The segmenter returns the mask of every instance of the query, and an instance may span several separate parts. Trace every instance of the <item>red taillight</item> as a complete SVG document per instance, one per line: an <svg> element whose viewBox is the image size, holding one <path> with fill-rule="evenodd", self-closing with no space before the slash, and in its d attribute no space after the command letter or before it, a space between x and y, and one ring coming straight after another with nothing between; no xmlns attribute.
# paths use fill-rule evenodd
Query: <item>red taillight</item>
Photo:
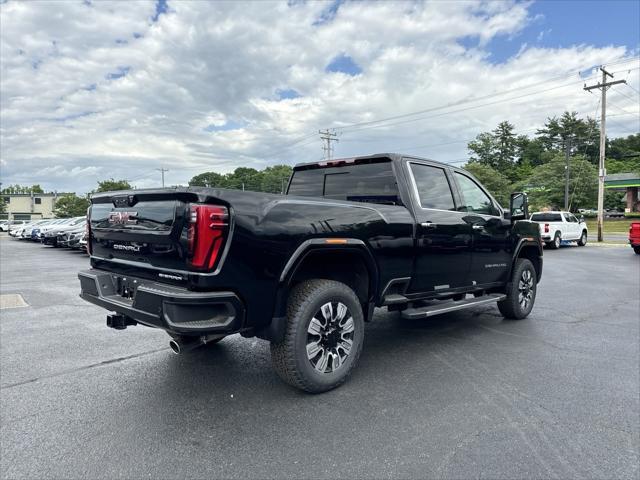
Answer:
<svg viewBox="0 0 640 480"><path fill-rule="evenodd" d="M549 233L549 224L544 224L544 233Z"/></svg>
<svg viewBox="0 0 640 480"><path fill-rule="evenodd" d="M213 269L220 254L228 226L229 213L226 207L215 205L199 205L191 205L189 213L189 223L187 237L187 246L190 259L190 264L194 267L200 269Z"/></svg>

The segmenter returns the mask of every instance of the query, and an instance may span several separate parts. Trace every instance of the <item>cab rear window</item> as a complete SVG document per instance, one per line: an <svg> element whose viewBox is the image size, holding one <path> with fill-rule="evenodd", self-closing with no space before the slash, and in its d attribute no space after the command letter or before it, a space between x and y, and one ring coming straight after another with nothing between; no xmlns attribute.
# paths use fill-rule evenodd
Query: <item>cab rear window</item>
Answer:
<svg viewBox="0 0 640 480"><path fill-rule="evenodd" d="M387 160L374 162L349 164L332 167L313 167L294 171L288 191L289 195L324 197L329 199L382 204L396 205L400 204L399 193L391 162Z"/></svg>
<svg viewBox="0 0 640 480"><path fill-rule="evenodd" d="M550 222L562 222L561 214L557 213L534 213L531 217L532 222L533 221Z"/></svg>

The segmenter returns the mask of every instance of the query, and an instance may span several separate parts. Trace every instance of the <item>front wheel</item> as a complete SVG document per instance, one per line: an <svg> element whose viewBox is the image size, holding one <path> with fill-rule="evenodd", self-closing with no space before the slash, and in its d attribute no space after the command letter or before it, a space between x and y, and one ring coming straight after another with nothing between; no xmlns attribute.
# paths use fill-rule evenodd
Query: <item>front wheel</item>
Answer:
<svg viewBox="0 0 640 480"><path fill-rule="evenodd" d="M531 311L535 302L537 287L537 275L534 267L530 260L523 258L517 260L507 292L507 298L498 302L498 307L500 311L505 318L518 320L527 317Z"/></svg>
<svg viewBox="0 0 640 480"><path fill-rule="evenodd" d="M635 253L636 254L640 255L640 246L634 246L633 249Z"/></svg>
<svg viewBox="0 0 640 480"><path fill-rule="evenodd" d="M292 291L288 299L287 322L284 339L278 343L271 342L271 354L273 366L280 377L290 385L310 393L318 393L330 390L342 384L347 378L355 366L362 349L364 334L364 318L359 300L351 288L338 281L315 279L299 283Z"/></svg>
<svg viewBox="0 0 640 480"><path fill-rule="evenodd" d="M588 231L584 230L583 231L580 238L577 243L578 246L585 246L587 243L587 232Z"/></svg>

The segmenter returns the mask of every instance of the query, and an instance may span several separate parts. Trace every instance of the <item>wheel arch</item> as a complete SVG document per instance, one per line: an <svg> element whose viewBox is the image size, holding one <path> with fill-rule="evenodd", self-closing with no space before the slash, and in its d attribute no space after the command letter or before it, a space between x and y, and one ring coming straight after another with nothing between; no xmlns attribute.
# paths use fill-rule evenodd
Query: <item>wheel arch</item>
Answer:
<svg viewBox="0 0 640 480"><path fill-rule="evenodd" d="M280 276L272 319L270 325L257 333L258 337L277 342L283 339L286 320L286 310L289 293L296 284L302 281L314 278L320 278L339 281L349 286L360 300L363 309L364 319L370 320L374 309L376 292L378 291L378 272L376 263L372 254L364 242L358 239L337 239L323 239L308 240L299 246L287 263Z"/></svg>
<svg viewBox="0 0 640 480"><path fill-rule="evenodd" d="M531 261L536 271L537 282L539 283L542 275L543 259L541 246L537 243L531 240L523 239L519 243L514 254L509 274L510 279L516 262L520 258L525 258Z"/></svg>

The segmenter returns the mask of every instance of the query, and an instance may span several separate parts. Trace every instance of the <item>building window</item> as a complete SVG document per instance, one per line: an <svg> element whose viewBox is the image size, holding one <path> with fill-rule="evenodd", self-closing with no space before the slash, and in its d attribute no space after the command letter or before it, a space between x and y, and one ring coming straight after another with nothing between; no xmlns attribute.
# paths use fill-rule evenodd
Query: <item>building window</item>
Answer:
<svg viewBox="0 0 640 480"><path fill-rule="evenodd" d="M36 205L40 205L42 203L42 199L37 197L34 200L34 201Z"/></svg>
<svg viewBox="0 0 640 480"><path fill-rule="evenodd" d="M12 198L8 196L4 196L6 197L3 197L5 204L9 204L11 199Z"/></svg>
<svg viewBox="0 0 640 480"><path fill-rule="evenodd" d="M14 214L13 217L14 220L31 220L31 214Z"/></svg>

